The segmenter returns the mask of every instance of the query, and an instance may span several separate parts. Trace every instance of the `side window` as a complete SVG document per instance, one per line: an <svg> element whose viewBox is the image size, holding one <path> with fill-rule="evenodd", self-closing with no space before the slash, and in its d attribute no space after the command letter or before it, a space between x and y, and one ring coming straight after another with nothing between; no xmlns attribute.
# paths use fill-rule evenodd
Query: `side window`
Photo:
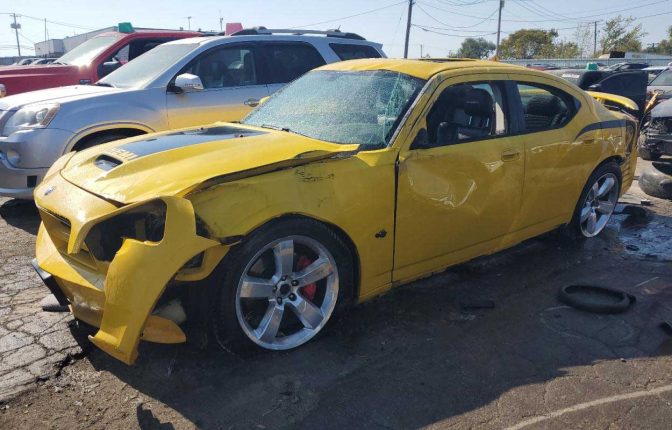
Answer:
<svg viewBox="0 0 672 430"><path fill-rule="evenodd" d="M508 121L505 108L503 90L499 83L493 82L476 82L453 85L447 88L442 92L426 117L429 146L440 146L475 140L479 140L506 134L508 130Z"/></svg>
<svg viewBox="0 0 672 430"><path fill-rule="evenodd" d="M257 85L258 81L257 76L256 58L255 53L250 47L228 47L224 48L216 48L198 58L179 73L189 73L199 76L205 89L212 89L242 86Z"/></svg>
<svg viewBox="0 0 672 430"><path fill-rule="evenodd" d="M342 61L348 60L366 58L380 58L381 54L376 49L371 46L365 45L348 44L336 43L332 43L328 45Z"/></svg>
<svg viewBox="0 0 672 430"><path fill-rule="evenodd" d="M144 39L136 40L130 43L128 54L128 61L130 61L145 53L159 45L177 39L173 38L160 38L158 39Z"/></svg>
<svg viewBox="0 0 672 430"><path fill-rule="evenodd" d="M326 63L319 52L311 45L303 43L289 43L285 44L269 44L265 47L269 61L268 69L269 75L269 83L287 83L292 81L307 72Z"/></svg>
<svg viewBox="0 0 672 430"><path fill-rule="evenodd" d="M568 123L576 111L574 99L572 96L556 88L539 84L531 83L519 83L517 85L521 100L524 116L525 129L529 132L533 132L553 129L561 127Z"/></svg>
<svg viewBox="0 0 672 430"><path fill-rule="evenodd" d="M123 64L127 63L129 60L129 54L130 46L131 45L127 44L118 50L109 58L105 61L115 61L115 60Z"/></svg>

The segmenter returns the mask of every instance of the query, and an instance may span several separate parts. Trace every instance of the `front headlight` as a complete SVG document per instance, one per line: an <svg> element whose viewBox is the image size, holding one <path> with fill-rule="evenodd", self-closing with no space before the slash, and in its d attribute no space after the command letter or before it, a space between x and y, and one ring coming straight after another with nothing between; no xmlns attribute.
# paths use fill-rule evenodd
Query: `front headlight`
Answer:
<svg viewBox="0 0 672 430"><path fill-rule="evenodd" d="M60 104L39 104L31 105L21 108L8 119L2 131L2 136L8 136L14 132L19 130L35 128L43 128L49 125L49 124L59 110Z"/></svg>

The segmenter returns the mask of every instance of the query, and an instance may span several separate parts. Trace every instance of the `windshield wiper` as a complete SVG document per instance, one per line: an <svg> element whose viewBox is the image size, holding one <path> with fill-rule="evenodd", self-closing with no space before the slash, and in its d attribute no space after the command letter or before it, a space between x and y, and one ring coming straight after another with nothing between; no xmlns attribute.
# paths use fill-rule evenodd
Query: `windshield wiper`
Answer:
<svg viewBox="0 0 672 430"><path fill-rule="evenodd" d="M114 85L108 83L98 82L93 85L97 86L106 87L110 87L114 88Z"/></svg>
<svg viewBox="0 0 672 430"><path fill-rule="evenodd" d="M290 130L289 128L266 124L261 124L260 127L269 129L273 129L273 130L286 132L298 134Z"/></svg>

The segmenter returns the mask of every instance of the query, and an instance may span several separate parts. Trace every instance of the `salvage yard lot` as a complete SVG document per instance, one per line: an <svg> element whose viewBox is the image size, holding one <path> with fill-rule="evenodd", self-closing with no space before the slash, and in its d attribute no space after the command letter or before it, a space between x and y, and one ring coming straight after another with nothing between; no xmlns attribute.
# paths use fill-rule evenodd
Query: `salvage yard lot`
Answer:
<svg viewBox="0 0 672 430"><path fill-rule="evenodd" d="M48 293L30 267L38 218L31 205L2 199L0 209L0 353L0 428L296 428L654 428L668 428L672 419L672 338L657 326L672 315L672 203L654 199L650 217L616 215L602 236L581 244L566 243L553 233L526 242L510 250L467 263L404 287L358 307L336 321L317 340L291 352L236 357L212 350L202 351L188 345L142 344L138 362L130 368L90 346L67 314L42 314L38 301ZM623 288L638 298L632 309L621 315L599 315L577 311L560 304L556 297L559 287L579 282ZM629 198L645 198L635 184Z"/></svg>

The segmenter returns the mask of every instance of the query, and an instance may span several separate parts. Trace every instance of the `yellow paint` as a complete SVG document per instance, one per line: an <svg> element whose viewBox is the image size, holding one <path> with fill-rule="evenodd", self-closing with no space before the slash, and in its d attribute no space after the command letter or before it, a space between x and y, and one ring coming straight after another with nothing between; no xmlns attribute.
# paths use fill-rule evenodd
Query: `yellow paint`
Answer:
<svg viewBox="0 0 672 430"><path fill-rule="evenodd" d="M590 91L586 92L601 103L608 102L619 104L630 110L636 111L640 110L639 109L638 105L632 100L628 98L621 96L613 94L600 92Z"/></svg>
<svg viewBox="0 0 672 430"><path fill-rule="evenodd" d="M101 328L91 341L126 364L135 361L139 339L166 343L181 340L180 329L150 315L168 282L204 280L238 242L266 223L281 216L302 216L319 220L342 232L354 244L359 271L358 288L360 302L383 292L394 285L421 277L468 259L500 250L568 222L587 178L599 163L612 156L624 159L624 193L630 183L636 156L626 151L623 126L583 131L588 125L621 118L566 81L544 73L498 63L471 61L441 62L380 59L337 63L324 67L334 70L396 70L431 79L388 148L357 152L357 145L339 145L278 131L248 127L260 135L204 143L133 158L107 172L92 164L100 154L111 153L121 144L114 142L62 159L36 190L35 198L43 219L37 239L37 259L40 267L53 275L71 302L74 315ZM565 128L427 149L411 149L411 143L420 129L426 127L425 117L437 95L444 87L460 82L513 79L556 86L575 96L582 108ZM95 224L159 198L168 206L164 239L157 243L126 239L112 262L98 262L87 252L84 240ZM186 261L203 252L203 263L200 268L182 269ZM209 239L196 235L196 216L207 226ZM124 143L143 139L147 136L127 139ZM386 237L375 237L383 229Z"/></svg>

